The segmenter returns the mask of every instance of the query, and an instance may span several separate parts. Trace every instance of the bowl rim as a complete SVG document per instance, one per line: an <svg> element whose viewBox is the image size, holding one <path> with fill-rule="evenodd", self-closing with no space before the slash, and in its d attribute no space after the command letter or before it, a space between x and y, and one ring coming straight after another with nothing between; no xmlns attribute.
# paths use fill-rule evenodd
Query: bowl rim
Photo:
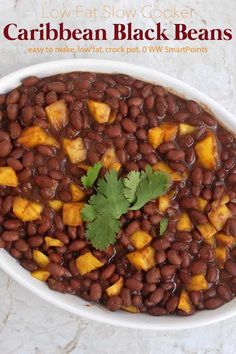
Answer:
<svg viewBox="0 0 236 354"><path fill-rule="evenodd" d="M208 310L200 311L190 317L173 316L153 317L146 314L134 314L119 312L113 313L95 304L91 304L73 295L68 295L57 293L51 290L44 284L42 284L30 276L29 272L22 268L18 262L4 250L0 249L0 268L2 269L21 285L48 302L55 305L76 315L89 319L105 323L128 328L156 330L176 330L194 328L218 322L236 315L236 298L230 302L215 310ZM61 60L46 62L29 66L13 72L5 76L0 79L0 93L5 93L17 87L22 79L28 76L35 75L42 77L63 73L78 71L90 71L104 73L119 73L129 75L141 80L161 85L178 94L188 99L192 99L197 101L212 112L223 125L227 126L227 129L236 132L236 122L232 114L211 98L189 85L173 77L158 71L141 66L119 61L106 60L100 59L67 59ZM81 306L72 298L79 299Z"/></svg>

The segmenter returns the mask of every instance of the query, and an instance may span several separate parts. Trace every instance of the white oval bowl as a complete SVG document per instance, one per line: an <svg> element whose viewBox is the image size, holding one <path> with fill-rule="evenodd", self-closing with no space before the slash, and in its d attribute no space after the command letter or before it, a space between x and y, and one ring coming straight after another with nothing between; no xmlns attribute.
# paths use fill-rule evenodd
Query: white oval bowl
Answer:
<svg viewBox="0 0 236 354"><path fill-rule="evenodd" d="M168 316L156 317L144 314L132 314L122 311L112 313L99 305L87 302L73 295L63 294L50 290L46 284L31 277L30 273L20 266L18 262L4 250L0 249L0 267L20 284L48 302L72 313L83 317L101 322L119 326L132 328L161 330L174 329L183 329L197 327L217 322L229 318L236 314L236 298L223 306L215 310L206 310L198 312L192 316L188 317L174 316ZM42 77L74 71L90 71L104 73L120 73L130 75L144 81L159 84L170 89L180 95L188 99L193 99L199 102L210 110L218 119L222 123L229 129L236 133L236 121L232 115L216 102L197 90L186 84L178 80L167 75L154 70L131 64L120 62L102 60L84 59L74 59L70 60L63 60L43 63L27 67L12 73L0 79L0 94L5 93L20 85L22 79L28 76L35 75Z"/></svg>

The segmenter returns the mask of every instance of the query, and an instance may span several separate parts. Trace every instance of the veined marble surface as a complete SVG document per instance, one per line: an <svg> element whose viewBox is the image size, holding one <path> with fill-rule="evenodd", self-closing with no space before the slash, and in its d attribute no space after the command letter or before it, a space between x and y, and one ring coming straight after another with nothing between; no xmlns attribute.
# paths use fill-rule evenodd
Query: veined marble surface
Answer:
<svg viewBox="0 0 236 354"><path fill-rule="evenodd" d="M101 354L118 354L122 353L153 354L231 354L235 353L236 327L236 318L203 328L180 331L160 331L128 330L85 320L53 307L17 284L0 270L0 352L6 354L88 354L92 353ZM165 72L186 82L199 89L218 101L230 111L234 113L236 109L235 91L236 87L236 53L235 38L231 41L200 42L200 41L176 43L169 41L168 45L179 47L187 45L198 47L208 47L208 53L204 54L197 53L191 54L169 54L165 53L153 54L134 54L83 53L61 54L52 53L34 54L26 54L27 49L31 47L57 47L65 45L57 42L9 42L3 39L1 34L0 76L31 64L50 60L79 57L102 58L133 62ZM127 19L112 18L108 19L94 19L76 18L73 11L78 4L84 8L101 7L102 4L122 9L134 8L139 14L142 6L149 5L163 9L169 8L175 4L177 8L193 10L192 18L183 20L189 27L224 28L230 27L235 31L236 17L236 2L232 0L182 0L176 1L166 0L152 1L126 0L106 1L102 2L94 0L67 1L14 0L0 0L0 28L10 22L16 22L22 27L34 27L37 23L50 21L55 25L62 21L67 25L73 27L87 26L91 27L104 26L108 28L115 22L128 23ZM147 28L160 21L169 29L176 23L182 20L160 18L161 19L147 19L137 15L133 21L136 26ZM65 20L48 18L50 12L54 16L63 8L72 9L71 16ZM97 44L104 48L110 46L118 46L122 44L109 41ZM149 45L145 40L142 44L126 42L122 43L124 47ZM91 43L82 43L78 45L88 47ZM67 46L76 45L70 41Z"/></svg>

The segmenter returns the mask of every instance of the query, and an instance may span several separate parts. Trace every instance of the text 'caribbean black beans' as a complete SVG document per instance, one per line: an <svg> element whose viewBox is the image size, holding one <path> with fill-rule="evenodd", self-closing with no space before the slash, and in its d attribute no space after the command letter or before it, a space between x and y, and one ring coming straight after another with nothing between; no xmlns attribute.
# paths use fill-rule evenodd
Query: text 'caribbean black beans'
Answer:
<svg viewBox="0 0 236 354"><path fill-rule="evenodd" d="M191 315L200 310L216 308L231 300L236 294L236 141L233 135L220 125L214 117L194 101L182 99L160 86L144 82L125 75L98 74L87 72L74 72L40 79L34 76L24 79L21 86L7 93L0 94L0 247L5 248L34 278L46 282L51 289L79 296L87 301L99 302L112 311L123 310L133 313L148 313L155 316L171 314Z"/></svg>

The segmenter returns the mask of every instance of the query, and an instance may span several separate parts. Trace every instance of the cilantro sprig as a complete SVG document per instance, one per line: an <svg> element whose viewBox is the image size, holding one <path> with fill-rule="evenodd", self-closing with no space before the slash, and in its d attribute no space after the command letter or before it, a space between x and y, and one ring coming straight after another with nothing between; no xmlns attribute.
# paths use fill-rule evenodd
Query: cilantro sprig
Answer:
<svg viewBox="0 0 236 354"><path fill-rule="evenodd" d="M102 250L106 249L107 246L114 243L120 227L120 222L119 220L121 216L126 213L129 207L129 203L123 193L124 186L122 178L118 178L118 173L114 170L112 170L107 172L104 178L99 180L97 184L97 194L93 194L90 198L88 204L86 204L82 210L82 217L84 221L87 221L86 236L95 248Z"/></svg>
<svg viewBox="0 0 236 354"><path fill-rule="evenodd" d="M168 224L168 219L166 218L162 218L160 222L160 230L159 235L162 236L163 236L163 235L165 232L167 228Z"/></svg>
<svg viewBox="0 0 236 354"><path fill-rule="evenodd" d="M102 169L102 164L99 162L93 165L93 166L89 168L86 175L82 176L81 180L84 187L87 188L88 188L92 187L94 183L98 177L101 167Z"/></svg>
<svg viewBox="0 0 236 354"><path fill-rule="evenodd" d="M132 203L135 201L136 197L136 191L141 179L141 177L140 172L136 171L131 171L125 179L124 177L124 187L125 185L124 191L124 195L129 202Z"/></svg>
<svg viewBox="0 0 236 354"><path fill-rule="evenodd" d="M89 200L82 210L82 219L87 222L86 229L86 237L94 247L100 250L105 250L110 244L114 244L116 240L116 236L120 228L120 217L128 212L128 210L137 210L142 208L147 202L164 194L165 194L169 187L170 183L169 177L166 173L153 171L151 166L147 166L145 171L139 172L131 171L125 178L119 177L117 172L114 170L108 171L103 178L98 180L97 185L97 193L92 195ZM164 233L166 227L160 225ZM91 186L91 183L86 184Z"/></svg>
<svg viewBox="0 0 236 354"><path fill-rule="evenodd" d="M168 175L162 172L154 172L151 167L150 165L146 166L145 171L142 171L140 176L140 180L135 191L135 195L136 199L135 203L129 208L132 210L138 210L144 206L147 202L164 194L168 188L169 186L169 179Z"/></svg>

